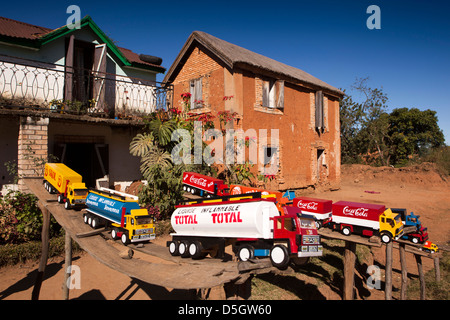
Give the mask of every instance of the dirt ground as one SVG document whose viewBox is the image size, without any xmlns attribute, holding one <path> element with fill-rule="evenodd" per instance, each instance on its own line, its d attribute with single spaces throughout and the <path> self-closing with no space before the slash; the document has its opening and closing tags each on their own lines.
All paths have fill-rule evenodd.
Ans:
<svg viewBox="0 0 450 320">
<path fill-rule="evenodd" d="M 388 207 L 404 208 L 420 215 L 422 224 L 428 228 L 430 240 L 442 246 L 448 245 L 450 233 L 449 225 L 450 215 L 450 183 L 440 176 L 432 164 L 423 164 L 419 166 L 397 169 L 388 167 L 374 168 L 362 165 L 343 166 L 341 174 L 341 189 L 334 191 L 325 190 L 304 191 L 296 193 L 335 201 L 343 200 L 384 204 Z M 79 283 L 81 289 L 70 289 L 70 299 L 144 300 L 151 299 L 195 299 L 195 291 L 175 290 L 151 285 L 129 277 L 102 264 L 86 253 L 78 253 L 73 258 L 73 264 L 79 266 L 80 274 Z M 13 266 L 0 268 L 0 300 L 30 300 L 38 266 L 38 261 Z M 298 291 L 303 293 L 290 292 L 280 295 L 277 299 L 324 299 L 337 300 L 341 299 L 341 284 L 330 281 L 319 281 L 312 273 L 299 273 L 294 276 L 299 285 Z M 64 257 L 49 259 L 45 272 L 45 279 L 40 290 L 40 300 L 62 300 L 62 289 L 64 277 Z M 393 251 L 393 288 L 400 288 L 400 267 L 398 250 Z M 359 289 L 355 298 L 373 300 L 384 299 L 384 291 L 364 289 L 364 298 Z M 385 254 L 384 247 L 372 249 L 369 261 L 384 266 Z M 407 268 L 410 277 L 416 277 L 418 272 L 413 254 L 407 254 Z M 286 278 L 267 275 L 264 279 L 282 287 L 286 281 L 291 282 L 292 277 Z M 434 268 L 432 259 L 422 258 L 424 272 Z M 136 252 L 133 259 L 149 259 L 141 253 Z M 212 298 L 222 298 L 220 289 L 216 288 L 216 293 L 212 294 Z M 154 241 L 164 245 L 166 238 L 162 237 Z M 262 286 L 259 281 L 255 286 Z M 394 296 L 399 294 L 394 291 Z"/>
</svg>

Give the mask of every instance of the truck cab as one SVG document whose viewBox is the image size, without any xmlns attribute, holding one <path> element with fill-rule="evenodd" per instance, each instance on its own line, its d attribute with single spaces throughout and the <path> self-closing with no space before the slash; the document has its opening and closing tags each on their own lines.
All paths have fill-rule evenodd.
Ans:
<svg viewBox="0 0 450 320">
<path fill-rule="evenodd" d="M 293 207 L 284 207 L 284 215 L 277 216 L 272 218 L 274 224 L 273 227 L 273 235 L 274 243 L 287 243 L 286 249 L 284 253 L 272 253 L 277 246 L 276 244 L 271 252 L 270 257 L 274 266 L 284 267 L 288 262 L 291 257 L 296 264 L 299 258 L 307 258 L 322 255 L 323 248 L 320 244 L 320 240 L 315 223 L 314 218 L 310 216 L 300 214 L 299 210 Z M 278 250 L 284 250 L 280 244 Z"/>
<path fill-rule="evenodd" d="M 67 190 L 67 194 L 64 201 L 64 206 L 66 209 L 77 208 L 81 208 L 85 206 L 86 198 L 88 194 L 88 190 L 85 185 L 84 183 L 73 183 L 68 185 Z"/>
<path fill-rule="evenodd" d="M 155 238 L 153 219 L 148 213 L 147 209 L 132 209 L 129 214 L 124 214 L 121 225 L 112 222 L 112 227 L 117 227 L 113 229 L 112 234 L 113 239 L 121 238 L 121 241 L 125 244 L 132 242 L 145 241 L 150 240 L 154 240 Z M 118 231 L 116 228 L 121 228 L 122 231 Z"/>
<path fill-rule="evenodd" d="M 391 238 L 398 239 L 403 233 L 403 224 L 401 219 L 401 215 L 393 213 L 391 209 L 386 209 L 379 217 L 380 228 L 379 230 L 381 239 L 383 243 L 388 243 L 393 239 Z"/>
</svg>

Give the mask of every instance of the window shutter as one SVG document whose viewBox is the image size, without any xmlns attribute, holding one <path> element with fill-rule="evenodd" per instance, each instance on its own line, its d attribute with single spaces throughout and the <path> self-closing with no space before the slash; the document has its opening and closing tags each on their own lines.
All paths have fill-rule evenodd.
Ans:
<svg viewBox="0 0 450 320">
<path fill-rule="evenodd" d="M 262 103 L 263 107 L 268 107 L 269 105 L 269 92 L 270 88 L 269 83 L 268 81 L 263 81 L 263 86 L 262 90 L 263 92 Z"/>
<path fill-rule="evenodd" d="M 198 101 L 202 100 L 202 80 L 201 78 L 194 81 L 196 82 L 195 87 L 195 92 L 196 100 Z M 201 105 L 200 102 L 199 105 Z"/>
<path fill-rule="evenodd" d="M 277 90 L 278 94 L 277 103 L 276 107 L 279 109 L 284 109 L 284 82 L 283 80 L 279 80 L 278 82 L 277 80 L 278 86 Z"/>
<path fill-rule="evenodd" d="M 319 129 L 320 130 L 324 128 L 323 107 L 323 92 L 321 91 L 317 91 L 315 97 L 315 127 Z"/>
<path fill-rule="evenodd" d="M 195 82 L 196 81 L 192 80 L 190 82 L 190 95 L 191 93 L 190 102 L 190 107 L 191 109 L 195 108 L 195 102 L 194 104 L 195 98 Z"/>
</svg>

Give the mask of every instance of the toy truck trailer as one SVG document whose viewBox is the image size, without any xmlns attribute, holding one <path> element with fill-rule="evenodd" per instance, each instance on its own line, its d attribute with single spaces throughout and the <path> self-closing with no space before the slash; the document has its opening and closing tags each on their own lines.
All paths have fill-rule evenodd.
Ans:
<svg viewBox="0 0 450 320">
<path fill-rule="evenodd" d="M 352 233 L 359 234 L 365 236 L 379 235 L 383 243 L 389 243 L 393 238 L 398 239 L 403 233 L 403 225 L 399 214 L 394 214 L 390 209 L 386 209 L 384 205 L 340 201 L 332 204 L 332 215 L 331 228 L 334 230 L 339 230 L 345 235 L 349 235 Z"/>
<path fill-rule="evenodd" d="M 46 163 L 44 170 L 44 181 L 43 179 L 44 186 L 49 193 L 58 193 L 58 203 L 64 203 L 64 207 L 67 209 L 76 208 L 80 208 L 85 206 L 85 200 L 88 194 L 88 190 L 82 180 L 82 176 L 62 163 Z"/>
<path fill-rule="evenodd" d="M 260 194 L 252 199 L 233 200 L 229 197 L 227 201 L 217 202 L 204 202 L 177 206 L 171 218 L 171 223 L 175 233 L 172 233 L 172 240 L 166 243 L 172 256 L 181 255 L 181 257 L 202 258 L 208 253 L 212 254 L 222 251 L 227 245 L 232 245 L 234 252 L 242 262 L 256 257 L 265 257 L 269 256 L 273 266 L 280 268 L 285 268 L 291 260 L 295 263 L 302 263 L 309 257 L 322 256 L 322 247 L 313 218 L 303 217 L 299 214 L 300 210 L 292 207 L 286 209 L 285 214 L 281 216 L 272 198 L 262 199 Z"/>
<path fill-rule="evenodd" d="M 229 189 L 223 180 L 214 178 L 204 175 L 193 172 L 183 172 L 183 189 L 188 192 L 202 196 L 212 195 L 216 196 L 225 195 L 229 194 Z"/>
<path fill-rule="evenodd" d="M 412 212 L 408 215 L 406 209 L 400 208 L 391 208 L 392 212 L 400 214 L 404 227 L 415 227 L 416 231 L 408 233 L 402 235 L 401 239 L 409 240 L 415 244 L 423 243 L 428 239 L 428 235 L 427 228 L 424 228 L 419 220 L 420 216 L 416 215 Z"/>
<path fill-rule="evenodd" d="M 155 239 L 153 220 L 146 209 L 141 209 L 137 201 L 133 198 L 117 194 L 112 189 L 110 193 L 106 188 L 101 190 L 91 190 L 86 199 L 87 212 L 83 216 L 84 222 L 95 229 L 101 226 L 112 227 L 111 235 L 114 240 L 120 238 L 125 246 L 131 242 L 138 242 L 147 241 Z"/>
<path fill-rule="evenodd" d="M 322 226 L 326 224 L 331 220 L 332 212 L 332 200 L 319 199 L 306 197 L 295 197 L 293 201 L 292 205 L 300 209 L 303 214 L 307 214 L 313 216 L 315 220 L 317 229 L 321 228 Z"/>
</svg>

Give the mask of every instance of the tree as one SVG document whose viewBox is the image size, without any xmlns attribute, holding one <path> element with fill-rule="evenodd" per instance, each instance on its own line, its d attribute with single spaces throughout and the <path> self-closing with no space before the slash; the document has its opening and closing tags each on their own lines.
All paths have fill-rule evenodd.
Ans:
<svg viewBox="0 0 450 320">
<path fill-rule="evenodd" d="M 389 159 L 389 148 L 387 132 L 388 125 L 386 112 L 387 108 L 386 103 L 388 99 L 386 94 L 382 90 L 377 88 L 373 89 L 368 86 L 368 78 L 358 78 L 351 87 L 357 97 L 359 97 L 359 102 L 353 100 L 353 96 L 345 95 L 340 104 L 342 159 L 344 163 L 350 163 L 359 162 L 361 157 L 374 154 L 377 156 L 369 158 L 369 162 L 378 161 L 385 165 L 388 165 Z"/>
<path fill-rule="evenodd" d="M 437 148 L 443 146 L 445 138 L 442 131 L 439 127 L 436 112 L 428 109 L 423 111 L 416 108 L 398 108 L 393 110 L 389 117 L 389 134 L 392 144 L 391 156 L 394 163 L 399 164 L 403 164 L 415 155 L 421 157 L 429 153 L 431 149 Z"/>
</svg>

